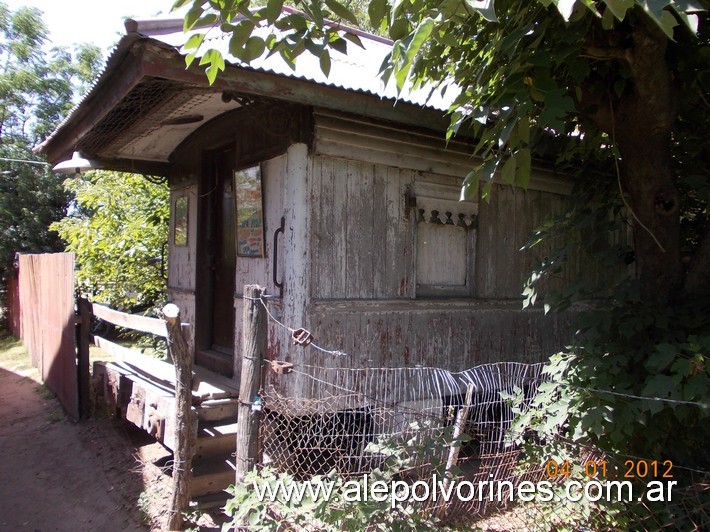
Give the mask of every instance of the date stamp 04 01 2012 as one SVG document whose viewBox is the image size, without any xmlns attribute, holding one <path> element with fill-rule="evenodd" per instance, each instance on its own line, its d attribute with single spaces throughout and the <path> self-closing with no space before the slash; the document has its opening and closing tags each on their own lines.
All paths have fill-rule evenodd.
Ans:
<svg viewBox="0 0 710 532">
<path fill-rule="evenodd" d="M 662 461 L 637 459 L 629 459 L 624 461 L 623 468 L 623 478 L 632 480 L 661 479 L 673 479 L 673 462 L 669 460 Z M 567 460 L 560 462 L 551 458 L 545 464 L 545 473 L 548 479 L 554 479 L 561 476 L 568 477 L 572 474 L 574 468 L 572 463 Z M 607 478 L 608 471 L 609 467 L 606 460 L 587 460 L 581 465 L 586 478 Z"/>
</svg>

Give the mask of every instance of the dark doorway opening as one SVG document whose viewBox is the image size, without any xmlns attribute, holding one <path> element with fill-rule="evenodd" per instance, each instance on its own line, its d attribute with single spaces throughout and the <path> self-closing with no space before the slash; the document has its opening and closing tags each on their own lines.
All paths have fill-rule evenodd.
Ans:
<svg viewBox="0 0 710 532">
<path fill-rule="evenodd" d="M 206 176 L 202 203 L 205 215 L 202 219 L 202 255 L 207 259 L 201 275 L 204 285 L 205 301 L 200 305 L 202 316 L 200 320 L 196 363 L 221 374 L 231 377 L 233 373 L 234 345 L 234 324 L 235 316 L 234 303 L 236 260 L 236 222 L 233 183 L 233 175 L 236 163 L 236 149 L 231 148 L 207 153 Z"/>
</svg>

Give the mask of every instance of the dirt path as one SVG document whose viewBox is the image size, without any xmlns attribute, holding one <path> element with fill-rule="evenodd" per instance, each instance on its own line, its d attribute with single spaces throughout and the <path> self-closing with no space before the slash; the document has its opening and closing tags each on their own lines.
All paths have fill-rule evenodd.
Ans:
<svg viewBox="0 0 710 532">
<path fill-rule="evenodd" d="M 123 424 L 110 419 L 102 419 L 76 424 L 68 419 L 52 394 L 32 379 L 34 371 L 16 354 L 7 357 L 8 350 L 4 348 L 0 354 L 0 530 L 71 531 L 148 530 L 137 502 L 146 499 L 142 468 L 134 454 L 141 442 L 135 439 L 141 436 Z M 15 342 L 9 351 L 20 350 Z"/>
<path fill-rule="evenodd" d="M 164 530 L 167 519 L 171 480 L 163 469 L 173 456 L 152 438 L 129 423 L 96 413 L 87 421 L 76 423 L 67 418 L 58 401 L 39 381 L 38 372 L 31 365 L 26 351 L 19 341 L 0 336 L 0 531 L 69 531 L 73 532 L 94 531 L 109 532 L 125 530 Z M 218 531 L 224 517 L 217 509 L 209 513 L 194 513 L 188 526 L 193 530 Z"/>
</svg>

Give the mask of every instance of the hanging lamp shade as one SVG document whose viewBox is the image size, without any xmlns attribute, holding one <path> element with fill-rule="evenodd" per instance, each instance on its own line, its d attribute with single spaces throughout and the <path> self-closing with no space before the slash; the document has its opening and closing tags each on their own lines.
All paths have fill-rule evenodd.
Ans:
<svg viewBox="0 0 710 532">
<path fill-rule="evenodd" d="M 63 161 L 52 168 L 55 173 L 65 174 L 76 173 L 78 174 L 88 170 L 100 168 L 101 166 L 98 162 L 93 160 L 84 158 L 78 151 L 74 151 L 71 159 Z"/>
</svg>

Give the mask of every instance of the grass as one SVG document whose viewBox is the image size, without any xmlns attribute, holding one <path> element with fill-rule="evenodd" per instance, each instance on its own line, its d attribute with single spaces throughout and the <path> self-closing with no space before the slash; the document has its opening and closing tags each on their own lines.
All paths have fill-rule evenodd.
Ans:
<svg viewBox="0 0 710 532">
<path fill-rule="evenodd" d="M 57 423 L 65 419 L 65 415 L 56 398 L 56 394 L 47 388 L 45 384 L 41 382 L 39 371 L 33 366 L 27 350 L 21 341 L 11 336 L 4 335 L 0 337 L 0 368 L 4 369 L 17 375 L 23 379 L 29 379 L 37 383 L 34 389 L 35 393 L 46 403 L 52 401 L 53 403 L 46 409 L 47 419 L 49 423 Z"/>
<path fill-rule="evenodd" d="M 21 341 L 11 336 L 6 336 L 0 340 L 0 367 L 7 370 L 20 375 L 30 377 L 37 380 L 38 376 L 38 371 L 32 365 L 28 352 Z"/>
</svg>

